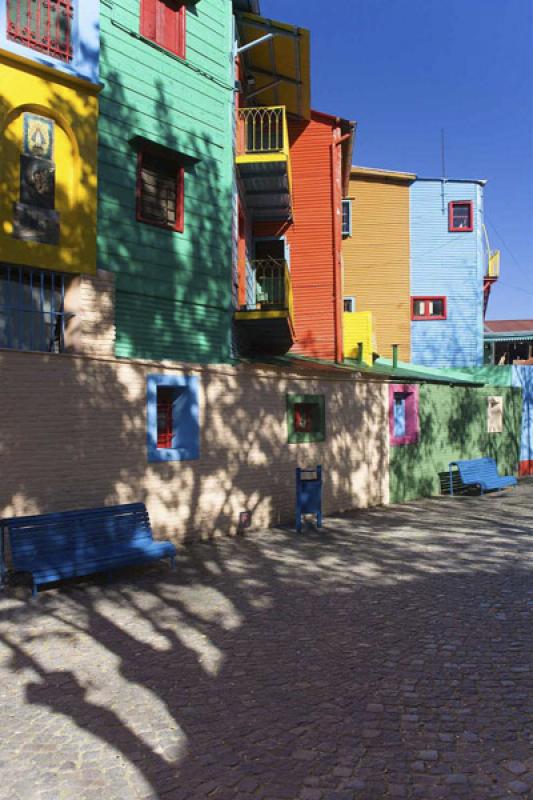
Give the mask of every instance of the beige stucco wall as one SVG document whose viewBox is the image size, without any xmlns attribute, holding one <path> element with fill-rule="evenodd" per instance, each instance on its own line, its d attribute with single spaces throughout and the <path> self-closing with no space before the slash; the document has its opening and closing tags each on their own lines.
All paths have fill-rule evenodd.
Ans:
<svg viewBox="0 0 533 800">
<path fill-rule="evenodd" d="M 48 355 L 1 350 L 0 355 L 0 474 L 0 517 L 143 500 L 148 507 L 156 535 L 169 537 L 177 542 L 193 536 L 205 537 L 235 531 L 240 510 L 251 509 L 255 528 L 294 520 L 294 467 L 323 464 L 325 476 L 324 508 L 327 512 L 388 502 L 387 386 L 377 383 L 326 378 L 248 366 L 197 367 L 127 361 L 104 355 Z M 177 373 L 198 374 L 200 381 L 201 458 L 196 462 L 147 463 L 146 447 L 146 378 L 149 373 Z M 327 437 L 324 443 L 287 445 L 286 392 L 325 394 L 326 402 Z"/>
</svg>

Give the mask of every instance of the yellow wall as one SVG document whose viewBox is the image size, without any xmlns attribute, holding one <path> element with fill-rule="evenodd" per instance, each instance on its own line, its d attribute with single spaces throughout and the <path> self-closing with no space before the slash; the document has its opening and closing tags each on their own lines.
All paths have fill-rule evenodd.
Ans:
<svg viewBox="0 0 533 800">
<path fill-rule="evenodd" d="M 372 359 L 373 345 L 372 312 L 344 312 L 343 317 L 344 345 L 344 357 L 350 359 L 357 359 L 359 354 L 359 343 L 363 343 L 363 352 L 362 357 L 364 362 L 370 365 L 373 363 Z"/>
<path fill-rule="evenodd" d="M 12 57 L 4 51 L 0 51 L 0 257 L 2 261 L 67 272 L 95 273 L 96 269 L 97 150 L 98 99 L 95 95 L 96 88 L 79 80 L 66 78 L 60 74 Z M 19 200 L 20 172 L 20 159 L 23 137 L 23 116 L 27 111 L 55 121 L 55 163 L 56 175 L 55 208 L 60 214 L 60 236 L 59 245 L 23 241 L 13 238 L 13 203 Z"/>
<path fill-rule="evenodd" d="M 352 173 L 348 195 L 352 200 L 352 236 L 343 241 L 344 280 L 344 296 L 356 296 L 356 312 L 372 311 L 377 350 L 382 356 L 391 357 L 391 344 L 399 344 L 399 357 L 406 362 L 410 359 L 410 258 L 409 233 L 409 181 L 367 175 L 362 176 Z"/>
</svg>

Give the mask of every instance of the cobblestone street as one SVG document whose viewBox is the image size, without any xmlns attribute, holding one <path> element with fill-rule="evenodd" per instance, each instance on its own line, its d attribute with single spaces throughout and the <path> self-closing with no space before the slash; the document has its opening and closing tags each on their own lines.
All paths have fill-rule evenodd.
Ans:
<svg viewBox="0 0 533 800">
<path fill-rule="evenodd" d="M 118 573 L 107 585 L 95 578 L 42 592 L 34 601 L 26 587 L 11 587 L 0 600 L 0 799 L 5 800 L 204 800 L 348 800 L 392 798 L 525 798 L 533 796 L 533 480 L 502 496 L 427 500 L 405 506 L 357 512 L 327 519 L 322 533 L 310 529 L 300 536 L 283 529 L 181 548 L 176 572 L 161 563 L 147 569 Z"/>
</svg>

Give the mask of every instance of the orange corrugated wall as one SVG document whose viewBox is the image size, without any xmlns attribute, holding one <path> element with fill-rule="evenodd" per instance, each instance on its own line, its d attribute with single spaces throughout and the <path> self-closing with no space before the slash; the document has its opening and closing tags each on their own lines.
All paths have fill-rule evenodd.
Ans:
<svg viewBox="0 0 533 800">
<path fill-rule="evenodd" d="M 285 235 L 290 246 L 292 283 L 293 287 L 296 342 L 291 351 L 299 354 L 331 360 L 335 360 L 335 249 L 333 225 L 332 149 L 334 125 L 322 120 L 320 115 L 312 114 L 310 122 L 289 120 L 289 131 L 293 186 L 293 203 L 294 221 L 292 225 L 279 227 L 279 223 L 259 223 L 254 226 L 255 237 Z M 335 149 L 335 157 L 340 159 L 340 146 Z"/>
</svg>

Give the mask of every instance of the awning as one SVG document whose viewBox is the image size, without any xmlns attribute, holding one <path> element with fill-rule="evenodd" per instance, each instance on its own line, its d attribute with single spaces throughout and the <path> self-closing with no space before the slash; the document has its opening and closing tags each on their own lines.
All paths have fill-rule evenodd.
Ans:
<svg viewBox="0 0 533 800">
<path fill-rule="evenodd" d="M 513 332 L 509 333 L 484 333 L 484 341 L 488 343 L 495 342 L 522 341 L 533 341 L 533 332 Z"/>
<path fill-rule="evenodd" d="M 310 119 L 310 35 L 308 30 L 268 19 L 254 14 L 242 13 L 237 16 L 239 35 L 239 49 L 271 33 L 272 37 L 257 45 L 243 51 L 241 55 L 245 73 L 248 80 L 244 90 L 245 95 L 253 100 L 254 105 L 274 106 L 285 105 L 287 112 L 305 119 Z"/>
</svg>

